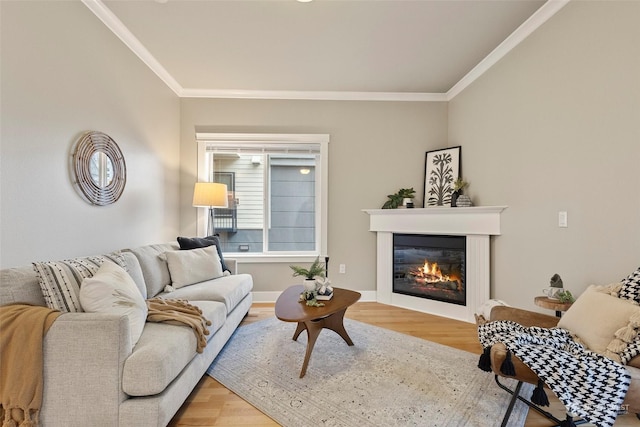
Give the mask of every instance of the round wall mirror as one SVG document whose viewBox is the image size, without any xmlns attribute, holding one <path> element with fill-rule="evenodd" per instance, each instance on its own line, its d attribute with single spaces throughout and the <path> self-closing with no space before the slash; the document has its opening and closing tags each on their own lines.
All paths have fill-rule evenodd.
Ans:
<svg viewBox="0 0 640 427">
<path fill-rule="evenodd" d="M 97 205 L 108 205 L 118 200 L 124 189 L 126 182 L 126 167 L 123 154 L 113 139 L 101 132 L 91 131 L 83 134 L 76 144 L 73 156 L 73 163 L 76 182 L 83 196 L 91 203 Z"/>
</svg>

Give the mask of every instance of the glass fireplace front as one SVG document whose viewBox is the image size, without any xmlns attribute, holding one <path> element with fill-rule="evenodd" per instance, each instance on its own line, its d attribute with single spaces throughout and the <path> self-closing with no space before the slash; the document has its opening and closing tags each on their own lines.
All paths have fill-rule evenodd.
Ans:
<svg viewBox="0 0 640 427">
<path fill-rule="evenodd" d="M 465 262 L 466 258 L 466 236 L 450 236 L 407 234 L 393 234 L 393 292 L 466 306 Z"/>
</svg>

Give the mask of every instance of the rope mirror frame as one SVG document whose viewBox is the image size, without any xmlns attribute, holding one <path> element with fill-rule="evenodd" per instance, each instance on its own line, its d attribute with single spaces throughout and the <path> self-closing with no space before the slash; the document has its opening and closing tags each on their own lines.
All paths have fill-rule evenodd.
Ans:
<svg viewBox="0 0 640 427">
<path fill-rule="evenodd" d="M 97 131 L 87 131 L 79 138 L 76 144 L 73 155 L 73 165 L 75 176 L 75 183 L 81 191 L 81 193 L 88 202 L 94 205 L 103 206 L 115 203 L 123 193 L 126 183 L 126 164 L 123 154 L 116 142 L 105 133 Z M 103 153 L 111 164 L 112 173 L 107 182 L 102 185 L 93 178 L 91 164 L 96 155 Z"/>
</svg>

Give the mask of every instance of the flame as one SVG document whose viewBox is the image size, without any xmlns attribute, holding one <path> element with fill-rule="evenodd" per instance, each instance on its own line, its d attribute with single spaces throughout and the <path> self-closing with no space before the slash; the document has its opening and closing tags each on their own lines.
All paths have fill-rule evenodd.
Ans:
<svg viewBox="0 0 640 427">
<path fill-rule="evenodd" d="M 443 275 L 440 268 L 436 262 L 430 263 L 427 261 L 425 261 L 424 266 L 420 270 L 423 276 L 430 282 L 450 281 L 452 279 L 447 275 Z"/>
</svg>

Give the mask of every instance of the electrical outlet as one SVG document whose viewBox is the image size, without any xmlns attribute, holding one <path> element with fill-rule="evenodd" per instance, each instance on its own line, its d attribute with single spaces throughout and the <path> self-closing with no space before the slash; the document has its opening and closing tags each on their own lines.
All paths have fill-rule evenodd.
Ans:
<svg viewBox="0 0 640 427">
<path fill-rule="evenodd" d="M 568 226 L 568 213 L 565 211 L 562 211 L 558 212 L 558 226 L 562 228 L 567 228 Z"/>
<path fill-rule="evenodd" d="M 345 274 L 346 272 L 346 264 L 340 264 L 339 267 L 339 273 L 341 274 Z"/>
</svg>

